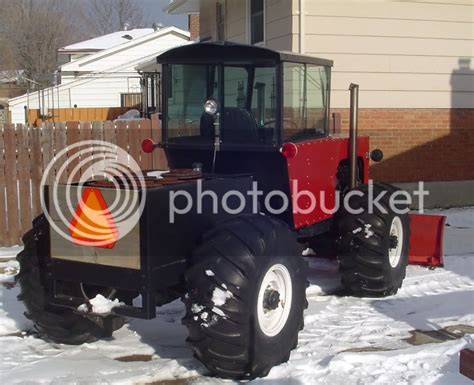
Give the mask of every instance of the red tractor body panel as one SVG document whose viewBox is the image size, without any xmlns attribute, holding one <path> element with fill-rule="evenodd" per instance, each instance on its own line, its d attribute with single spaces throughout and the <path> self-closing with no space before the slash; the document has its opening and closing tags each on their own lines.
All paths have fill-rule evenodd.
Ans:
<svg viewBox="0 0 474 385">
<path fill-rule="evenodd" d="M 323 221 L 332 217 L 331 214 L 323 212 L 322 207 L 332 210 L 335 206 L 336 187 L 338 182 L 336 176 L 341 161 L 349 159 L 349 139 L 341 137 L 327 137 L 294 144 L 297 148 L 296 156 L 287 159 L 291 197 L 293 201 L 295 193 L 299 191 L 298 207 L 303 211 L 311 207 L 311 199 L 306 195 L 301 195 L 304 190 L 311 192 L 317 199 L 316 209 L 308 213 L 298 212 L 293 206 L 293 215 L 294 225 L 296 229 Z M 369 165 L 368 157 L 369 149 L 369 137 L 358 137 L 358 156 L 363 162 L 363 183 L 368 183 Z M 324 202 L 319 201 L 323 195 Z"/>
<path fill-rule="evenodd" d="M 410 240 L 409 263 L 433 267 L 443 267 L 443 240 L 444 228 L 446 220 L 446 216 L 434 215 L 410 214 Z"/>
</svg>

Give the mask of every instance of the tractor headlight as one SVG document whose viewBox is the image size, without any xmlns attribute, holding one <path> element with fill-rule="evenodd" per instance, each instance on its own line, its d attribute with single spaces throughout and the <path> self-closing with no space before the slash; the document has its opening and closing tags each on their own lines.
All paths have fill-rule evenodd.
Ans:
<svg viewBox="0 0 474 385">
<path fill-rule="evenodd" d="M 211 115 L 216 115 L 216 114 L 218 110 L 218 105 L 216 101 L 212 99 L 205 101 L 204 108 L 205 112 Z"/>
</svg>

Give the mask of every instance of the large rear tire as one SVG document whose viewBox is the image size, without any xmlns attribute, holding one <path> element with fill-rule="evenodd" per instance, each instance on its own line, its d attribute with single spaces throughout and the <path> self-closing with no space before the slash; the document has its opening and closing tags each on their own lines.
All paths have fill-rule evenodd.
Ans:
<svg viewBox="0 0 474 385">
<path fill-rule="evenodd" d="M 374 196 L 384 192 L 384 197 L 380 200 L 381 210 L 375 206 L 373 213 L 368 213 L 369 191 L 368 185 L 364 185 L 358 188 L 362 195 L 353 197 L 350 201 L 352 209 L 363 209 L 363 214 L 353 214 L 343 208 L 336 218 L 338 255 L 340 262 L 340 269 L 342 276 L 342 283 L 347 293 L 351 295 L 363 297 L 383 297 L 396 294 L 405 277 L 408 260 L 410 230 L 408 213 L 400 214 L 400 210 L 407 209 L 407 205 L 397 204 L 396 211 L 391 208 L 390 201 L 390 194 L 395 192 L 399 189 L 389 185 L 378 183 L 373 185 Z"/>
<path fill-rule="evenodd" d="M 223 378 L 240 379 L 250 379 L 266 376 L 272 367 L 288 360 L 292 349 L 297 346 L 298 334 L 303 327 L 303 313 L 307 305 L 305 290 L 308 285 L 306 274 L 307 264 L 301 256 L 301 247 L 286 224 L 271 217 L 259 215 L 244 215 L 226 221 L 204 235 L 202 241 L 193 252 L 193 265 L 186 274 L 188 292 L 183 299 L 187 311 L 183 323 L 188 328 L 189 336 L 188 340 L 192 345 L 196 356 L 213 374 Z"/>
<path fill-rule="evenodd" d="M 45 217 L 41 217 L 35 221 L 35 227 L 23 236 L 24 250 L 18 254 L 17 259 L 20 264 L 20 272 L 15 278 L 21 289 L 18 299 L 23 301 L 26 309 L 25 316 L 33 321 L 35 328 L 42 337 L 53 342 L 75 345 L 93 342 L 103 337 L 110 336 L 111 332 L 123 326 L 125 321 L 123 317 L 117 316 L 111 316 L 107 319 L 98 316 L 82 315 L 74 312 L 70 309 L 58 309 L 49 307 L 46 302 L 45 290 L 41 281 L 38 244 L 46 232 L 42 228 L 47 225 Z"/>
</svg>

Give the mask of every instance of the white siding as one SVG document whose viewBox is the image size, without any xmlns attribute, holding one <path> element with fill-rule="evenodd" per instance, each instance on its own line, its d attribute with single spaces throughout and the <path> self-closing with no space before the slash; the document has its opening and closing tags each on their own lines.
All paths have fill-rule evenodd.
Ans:
<svg viewBox="0 0 474 385">
<path fill-rule="evenodd" d="M 265 46 L 272 49 L 290 51 L 292 48 L 292 27 L 291 0 L 265 0 Z M 249 34 L 247 0 L 220 0 L 225 6 L 225 39 L 229 41 L 246 44 L 249 43 Z M 202 0 L 200 3 L 200 15 L 201 39 L 206 39 L 216 40 L 216 6 L 217 0 Z"/>
<path fill-rule="evenodd" d="M 360 105 L 367 108 L 474 108 L 474 0 L 421 0 L 417 1 L 359 0 L 304 0 L 304 53 L 334 60 L 332 84 L 332 106 L 338 108 L 349 107 L 348 85 L 352 82 L 359 83 L 361 88 Z M 299 5 L 301 0 L 266 0 L 266 46 L 273 49 L 299 52 L 300 44 Z M 226 0 L 226 38 L 238 42 L 247 42 L 247 0 Z M 216 0 L 201 0 L 201 25 L 203 38 L 211 37 L 215 39 Z"/>
<path fill-rule="evenodd" d="M 442 1 L 435 2 L 425 1 L 311 1 L 305 0 L 305 36 L 306 53 L 334 60 L 332 106 L 337 107 L 347 107 L 349 102 L 347 88 L 351 82 L 359 83 L 361 88 L 361 108 L 474 108 L 474 3 L 468 0 Z M 298 13 L 298 0 L 294 0 L 293 12 Z M 296 17 L 294 30 L 299 31 L 298 19 Z M 298 46 L 294 45 L 293 50 L 297 51 Z"/>
<path fill-rule="evenodd" d="M 120 94 L 125 93 L 141 93 L 140 82 L 140 77 L 135 68 L 140 62 L 150 60 L 167 49 L 188 43 L 188 39 L 184 33 L 180 34 L 173 31 L 161 35 L 157 32 L 124 44 L 80 59 L 73 63 L 69 63 L 63 66 L 62 85 L 44 90 L 44 106 L 51 113 L 53 108 L 72 108 L 76 104 L 78 108 L 101 107 L 120 107 Z M 26 106 L 30 109 L 39 109 L 43 101 L 43 97 L 36 92 L 9 100 L 9 110 L 11 111 L 13 123 L 24 123 L 25 119 L 24 107 Z M 72 75 L 75 71 L 78 75 Z"/>
<path fill-rule="evenodd" d="M 127 73 L 111 74 L 94 78 L 90 77 L 85 77 L 68 84 L 62 85 L 44 90 L 44 106 L 52 113 L 53 108 L 72 108 L 76 104 L 78 108 L 101 107 L 120 107 L 120 94 L 123 93 L 141 92 L 139 75 L 135 72 L 131 71 Z M 11 102 L 9 108 L 12 115 L 12 123 L 25 123 L 24 107 L 28 105 L 30 109 L 40 109 L 39 100 L 42 102 L 43 98 L 38 96 L 38 92 L 30 93 L 29 98 L 25 96 L 18 98 Z"/>
<path fill-rule="evenodd" d="M 65 72 L 92 72 L 110 70 L 114 68 L 120 67 L 141 58 L 145 58 L 153 54 L 161 52 L 184 43 L 187 40 L 175 34 L 169 34 L 158 38 L 140 38 L 141 42 L 132 46 L 126 44 L 113 49 L 113 51 L 107 50 L 100 53 L 83 58 L 75 62 L 64 65 L 61 69 Z"/>
</svg>

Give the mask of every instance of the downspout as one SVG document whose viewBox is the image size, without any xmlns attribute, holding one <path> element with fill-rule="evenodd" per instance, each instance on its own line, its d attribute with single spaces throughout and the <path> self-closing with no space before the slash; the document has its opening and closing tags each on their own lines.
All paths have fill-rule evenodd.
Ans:
<svg viewBox="0 0 474 385">
<path fill-rule="evenodd" d="M 299 0 L 299 53 L 304 55 L 305 51 L 305 14 L 304 1 L 306 0 Z"/>
</svg>

